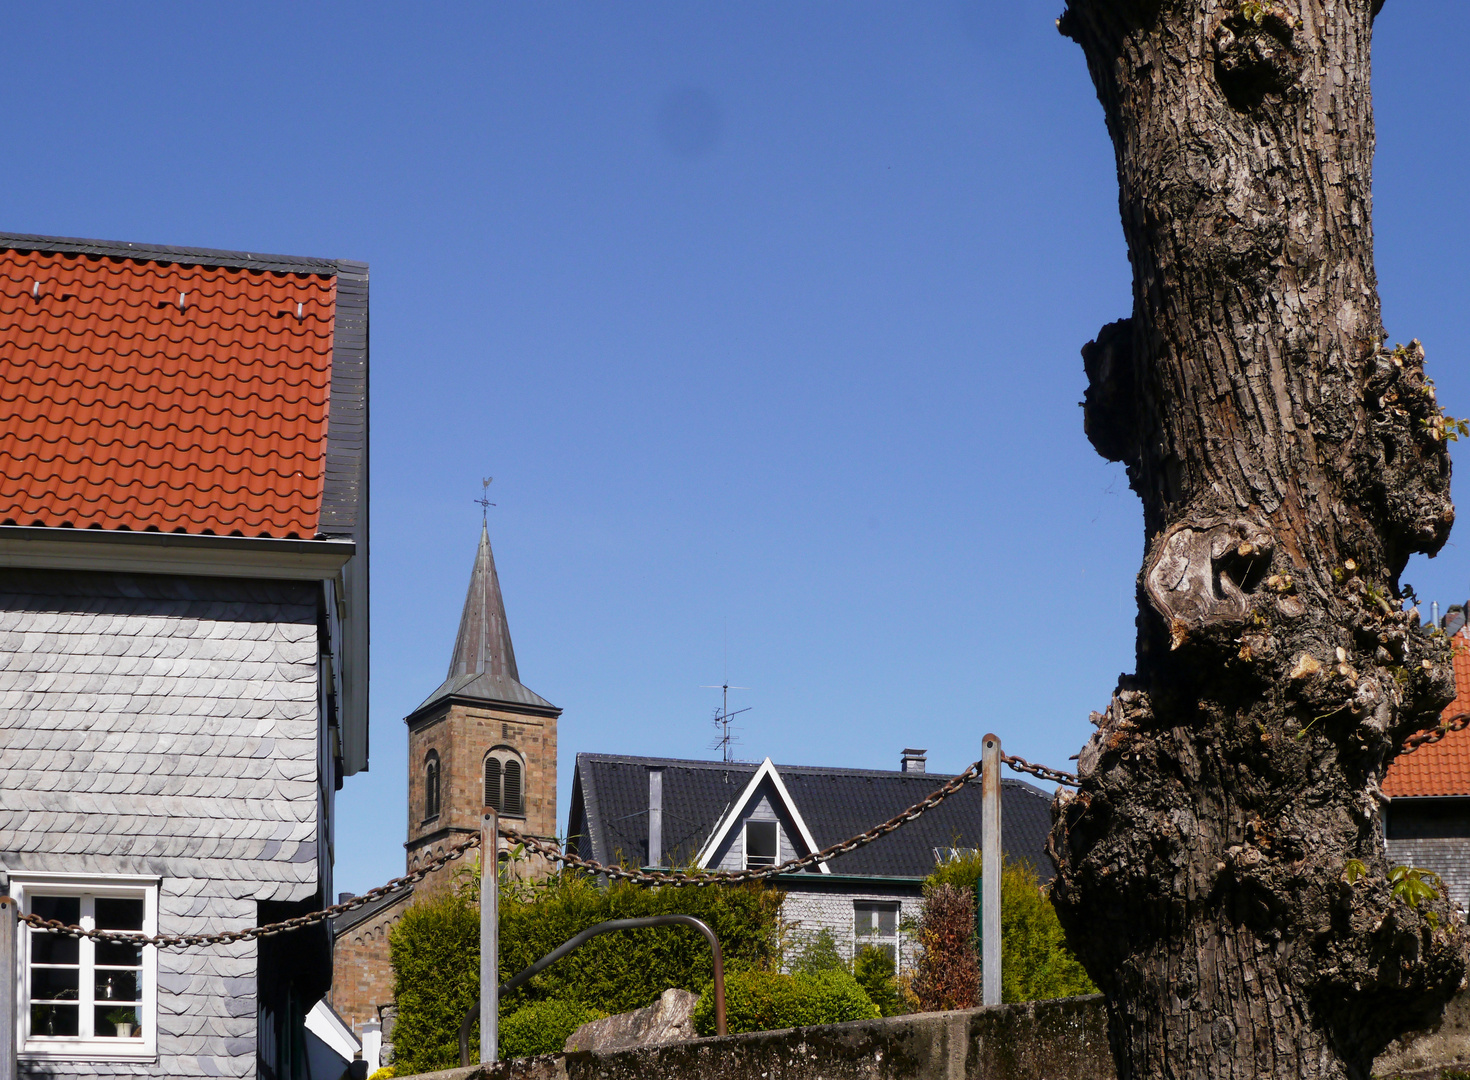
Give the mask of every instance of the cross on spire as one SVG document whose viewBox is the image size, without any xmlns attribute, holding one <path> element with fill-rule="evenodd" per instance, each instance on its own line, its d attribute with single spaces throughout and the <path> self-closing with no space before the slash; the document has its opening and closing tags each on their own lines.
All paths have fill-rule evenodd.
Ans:
<svg viewBox="0 0 1470 1080">
<path fill-rule="evenodd" d="M 488 487 L 493 481 L 493 477 L 486 477 L 482 479 L 482 495 L 480 499 L 472 500 L 472 502 L 482 506 L 482 521 L 488 523 L 488 508 L 497 504 L 488 501 Z"/>
</svg>

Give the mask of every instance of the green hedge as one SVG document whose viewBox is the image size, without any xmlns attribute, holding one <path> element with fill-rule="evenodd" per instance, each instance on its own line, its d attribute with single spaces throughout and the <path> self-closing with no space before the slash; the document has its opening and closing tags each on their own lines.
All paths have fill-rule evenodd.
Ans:
<svg viewBox="0 0 1470 1080">
<path fill-rule="evenodd" d="M 727 1026 L 730 1033 L 770 1030 L 879 1017 L 880 1012 L 852 975 L 842 970 L 824 970 L 808 974 L 789 975 L 766 971 L 752 970 L 728 974 L 725 981 Z M 706 990 L 693 1012 L 693 1022 L 698 1035 L 717 1034 L 713 990 Z"/>
<path fill-rule="evenodd" d="M 501 1019 L 499 1031 L 499 1054 L 503 1059 L 561 1052 L 571 1034 L 585 1023 L 604 1017 L 606 1013 L 574 1002 L 550 999 L 530 1004 Z"/>
<path fill-rule="evenodd" d="M 521 883 L 502 885 L 500 935 L 502 979 L 520 971 L 584 929 L 606 920 L 669 913 L 691 914 L 712 926 L 720 941 L 728 973 L 775 965 L 781 892 L 752 885 L 646 889 L 620 882 L 604 888 L 585 876 L 566 874 L 534 886 Z M 437 892 L 415 900 L 389 934 L 398 1009 L 394 1039 L 396 1072 L 404 1075 L 454 1067 L 458 1064 L 458 1024 L 478 994 L 479 916 L 469 890 Z M 649 1005 L 671 986 L 700 993 L 712 980 L 711 952 L 703 936 L 691 928 L 666 927 L 601 935 L 502 1000 L 502 1054 L 511 1056 L 505 1026 L 515 1013 L 537 1002 L 557 1002 L 609 1015 Z M 471 1047 L 478 1061 L 478 1025 L 474 1025 Z"/>
<path fill-rule="evenodd" d="M 778 921 L 782 892 L 754 886 L 726 886 L 642 888 L 621 881 L 603 888 L 584 875 L 563 875 L 543 885 L 501 898 L 501 965 L 507 974 L 523 969 L 582 930 L 603 921 L 672 913 L 690 914 L 710 924 L 720 942 L 727 972 L 775 965 Z M 713 978 L 711 955 L 705 937 L 690 927 L 664 927 L 600 935 L 507 997 L 507 1008 L 550 998 L 578 1002 L 614 1014 L 649 1005 L 671 986 L 699 993 Z"/>
</svg>

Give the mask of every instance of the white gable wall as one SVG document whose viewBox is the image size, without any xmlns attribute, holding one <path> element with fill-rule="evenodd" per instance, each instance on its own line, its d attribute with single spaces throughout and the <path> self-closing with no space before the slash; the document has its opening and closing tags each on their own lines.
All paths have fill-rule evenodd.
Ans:
<svg viewBox="0 0 1470 1080">
<path fill-rule="evenodd" d="M 102 586 L 95 597 L 55 584 L 63 578 L 0 571 L 0 864 L 11 871 L 149 875 L 159 878 L 159 932 L 213 932 L 254 925 L 257 900 L 302 901 L 317 892 L 319 868 L 317 609 L 312 585 L 214 581 L 194 598 L 160 599 L 129 593 L 128 578 L 80 574 Z M 23 1076 L 254 1076 L 256 1069 L 255 944 L 159 951 L 158 959 L 159 1060 L 154 1064 L 25 1063 Z"/>
<path fill-rule="evenodd" d="M 780 839 L 780 862 L 808 853 L 793 822 L 780 805 L 770 780 L 765 780 L 747 806 L 747 810 L 730 830 L 711 858 L 708 868 L 722 870 L 743 870 L 744 844 L 744 822 L 748 820 L 777 822 Z"/>
</svg>

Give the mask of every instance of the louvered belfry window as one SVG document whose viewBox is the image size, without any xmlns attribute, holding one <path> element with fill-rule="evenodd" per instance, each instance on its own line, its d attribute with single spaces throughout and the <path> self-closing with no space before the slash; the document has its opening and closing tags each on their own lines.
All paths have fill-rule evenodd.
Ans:
<svg viewBox="0 0 1470 1080">
<path fill-rule="evenodd" d="M 496 747 L 487 754 L 484 764 L 484 803 L 506 817 L 525 817 L 524 774 L 524 765 L 518 753 L 509 747 Z"/>
</svg>

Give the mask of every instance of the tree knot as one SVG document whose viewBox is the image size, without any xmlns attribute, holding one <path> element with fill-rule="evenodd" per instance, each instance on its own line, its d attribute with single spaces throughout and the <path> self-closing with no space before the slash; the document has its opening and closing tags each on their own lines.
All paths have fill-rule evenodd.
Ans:
<svg viewBox="0 0 1470 1080">
<path fill-rule="evenodd" d="M 1156 540 L 1146 561 L 1145 582 L 1148 597 L 1171 631 L 1171 649 L 1179 647 L 1198 628 L 1244 621 L 1252 608 L 1252 595 L 1268 577 L 1275 541 L 1269 532 L 1255 523 L 1244 519 L 1208 518 L 1175 525 Z"/>
<path fill-rule="evenodd" d="M 1293 40 L 1301 23 L 1283 8 L 1250 0 L 1244 0 L 1216 29 L 1213 40 L 1217 78 L 1229 101 L 1236 109 L 1249 110 L 1257 108 L 1268 95 L 1284 95 L 1300 79 L 1305 59 Z"/>
<path fill-rule="evenodd" d="M 1140 461 L 1137 406 L 1133 365 L 1133 320 L 1128 318 L 1105 325 L 1094 340 L 1087 343 L 1081 350 L 1088 382 L 1083 404 L 1085 432 L 1099 454 L 1109 461 L 1119 461 L 1133 469 Z"/>
</svg>

